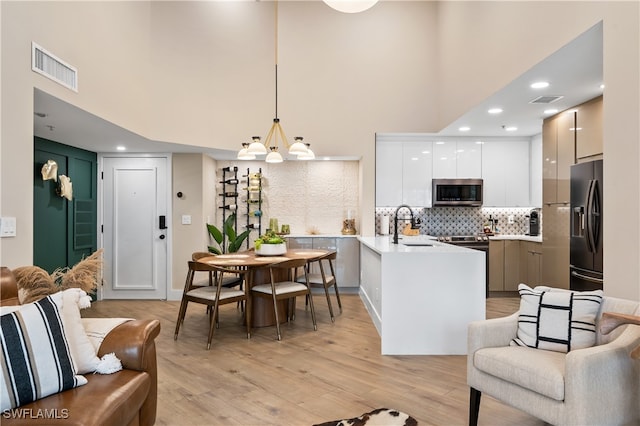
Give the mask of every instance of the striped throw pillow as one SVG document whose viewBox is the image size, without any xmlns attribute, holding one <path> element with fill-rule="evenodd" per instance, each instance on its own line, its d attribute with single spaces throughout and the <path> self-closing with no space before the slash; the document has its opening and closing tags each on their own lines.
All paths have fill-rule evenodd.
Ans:
<svg viewBox="0 0 640 426">
<path fill-rule="evenodd" d="M 0 362 L 3 373 L 0 377 L 0 411 L 14 408 L 62 391 L 86 384 L 86 378 L 77 374 L 66 337 L 61 317 L 62 293 L 58 293 L 33 303 L 26 304 L 13 311 L 0 315 Z"/>
<path fill-rule="evenodd" d="M 600 290 L 581 292 L 563 290 L 546 287 L 537 287 L 533 289 L 523 283 L 518 286 L 521 299 L 518 323 L 517 337 L 511 341 L 510 346 L 524 346 L 566 353 L 572 350 L 593 346 L 596 341 L 596 319 L 604 293 Z"/>
</svg>

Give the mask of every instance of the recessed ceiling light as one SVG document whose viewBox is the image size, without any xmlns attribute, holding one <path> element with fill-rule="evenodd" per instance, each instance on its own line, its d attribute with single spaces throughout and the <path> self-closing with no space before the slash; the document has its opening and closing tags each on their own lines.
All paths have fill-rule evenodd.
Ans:
<svg viewBox="0 0 640 426">
<path fill-rule="evenodd" d="M 124 146 L 118 146 L 115 148 L 119 151 L 125 151 L 126 149 L 126 147 Z"/>
<path fill-rule="evenodd" d="M 441 141 L 437 141 L 436 144 L 441 145 L 445 144 L 445 142 Z"/>
<path fill-rule="evenodd" d="M 412 162 L 413 161 L 417 161 L 418 159 L 418 157 L 411 157 Z"/>
<path fill-rule="evenodd" d="M 601 88 L 599 89 L 604 89 L 605 87 L 604 83 L 603 85 L 602 83 L 599 87 Z"/>
<path fill-rule="evenodd" d="M 476 145 L 477 144 L 481 145 L 485 143 L 482 141 L 476 141 Z"/>
<path fill-rule="evenodd" d="M 470 127 L 468 126 L 461 126 L 463 127 L 459 127 L 459 131 L 464 132 L 466 132 L 470 130 Z"/>
<path fill-rule="evenodd" d="M 558 109 L 546 109 L 548 110 L 544 110 L 544 114 L 554 114 L 558 112 Z"/>
<path fill-rule="evenodd" d="M 504 111 L 500 108 L 499 108 L 495 107 L 497 108 L 492 108 L 488 110 L 488 113 L 491 114 L 498 114 L 503 112 Z"/>
<path fill-rule="evenodd" d="M 505 127 L 505 130 L 510 132 L 515 131 L 517 131 L 518 128 L 515 126 L 507 126 L 509 127 Z"/>
<path fill-rule="evenodd" d="M 536 82 L 530 85 L 531 88 L 536 89 L 540 89 L 545 88 L 549 86 L 549 83 L 544 81 L 539 81 L 541 82 Z"/>
<path fill-rule="evenodd" d="M 430 151 L 426 150 L 421 152 L 423 153 L 421 154 L 430 154 Z"/>
</svg>

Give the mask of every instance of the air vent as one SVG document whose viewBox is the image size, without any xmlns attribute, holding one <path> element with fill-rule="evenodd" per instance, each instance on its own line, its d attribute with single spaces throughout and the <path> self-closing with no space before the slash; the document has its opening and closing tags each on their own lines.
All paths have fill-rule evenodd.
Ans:
<svg viewBox="0 0 640 426">
<path fill-rule="evenodd" d="M 530 101 L 529 103 L 534 104 L 549 104 L 557 101 L 563 98 L 563 96 L 540 96 Z"/>
<path fill-rule="evenodd" d="M 76 92 L 78 91 L 77 86 L 77 72 L 76 68 L 66 63 L 44 49 L 32 41 L 32 70 Z"/>
</svg>

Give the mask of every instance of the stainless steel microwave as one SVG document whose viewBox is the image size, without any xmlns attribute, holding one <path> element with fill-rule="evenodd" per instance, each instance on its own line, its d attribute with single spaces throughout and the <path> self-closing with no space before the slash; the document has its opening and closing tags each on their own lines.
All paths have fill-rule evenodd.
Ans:
<svg viewBox="0 0 640 426">
<path fill-rule="evenodd" d="M 432 207 L 445 206 L 469 206 L 473 207 L 482 206 L 483 196 L 483 179 L 432 179 Z"/>
</svg>

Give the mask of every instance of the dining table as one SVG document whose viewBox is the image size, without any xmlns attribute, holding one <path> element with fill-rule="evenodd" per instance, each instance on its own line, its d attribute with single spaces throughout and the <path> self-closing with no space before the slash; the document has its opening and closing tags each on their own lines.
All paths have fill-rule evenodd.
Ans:
<svg viewBox="0 0 640 426">
<path fill-rule="evenodd" d="M 243 251 L 202 257 L 198 261 L 206 264 L 230 268 L 240 268 L 246 270 L 245 281 L 245 290 L 250 298 L 252 285 L 270 283 L 270 277 L 269 266 L 281 262 L 292 259 L 305 259 L 308 264 L 317 260 L 329 253 L 329 250 L 315 249 L 287 249 L 285 253 L 278 255 L 268 256 L 257 254 L 254 249 Z M 262 327 L 275 325 L 275 315 L 273 304 L 263 298 L 257 297 L 251 299 L 251 327 Z M 278 315 L 282 318 L 287 318 L 287 305 L 286 300 L 278 301 Z M 275 280 L 284 279 L 290 279 L 291 277 L 281 276 L 282 272 L 278 270 L 273 270 Z"/>
</svg>

